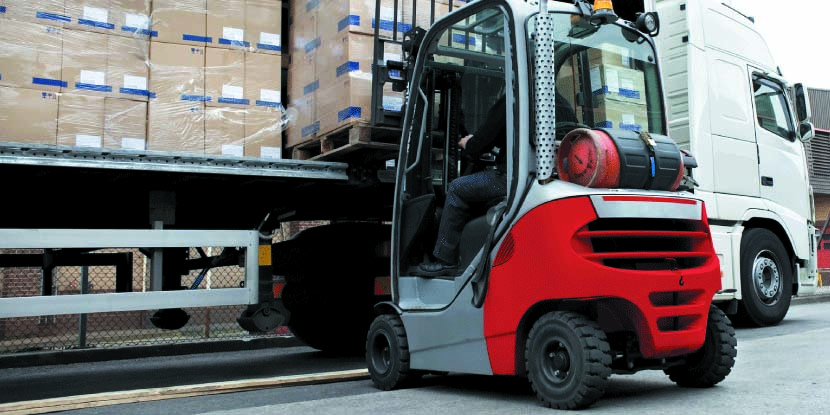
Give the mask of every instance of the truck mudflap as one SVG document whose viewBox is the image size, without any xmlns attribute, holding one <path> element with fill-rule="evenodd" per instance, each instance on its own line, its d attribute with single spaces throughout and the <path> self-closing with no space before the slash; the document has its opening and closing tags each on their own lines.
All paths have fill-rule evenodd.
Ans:
<svg viewBox="0 0 830 415">
<path fill-rule="evenodd" d="M 517 335 L 525 325 L 532 325 L 533 311 L 543 307 L 548 311 L 561 305 L 592 310 L 604 332 L 629 331 L 637 333 L 641 357 L 648 359 L 671 357 L 691 353 L 703 345 L 711 299 L 721 287 L 719 266 L 710 235 L 703 202 L 687 198 L 616 194 L 604 196 L 576 197 L 549 202 L 532 210 L 518 220 L 506 237 L 511 243 L 503 243 L 491 272 L 490 289 L 484 305 L 484 330 L 493 371 L 498 374 L 515 374 L 517 357 L 523 355 L 524 339 Z M 510 252 L 501 252 L 507 246 Z"/>
</svg>

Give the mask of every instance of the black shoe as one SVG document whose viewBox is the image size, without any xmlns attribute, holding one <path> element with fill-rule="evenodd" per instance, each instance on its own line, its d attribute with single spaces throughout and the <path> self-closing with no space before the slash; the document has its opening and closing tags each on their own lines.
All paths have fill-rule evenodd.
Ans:
<svg viewBox="0 0 830 415">
<path fill-rule="evenodd" d="M 453 275 L 457 273 L 456 264 L 447 264 L 439 260 L 435 262 L 426 262 L 419 265 L 413 274 L 419 276 L 427 276 L 432 277 Z"/>
</svg>

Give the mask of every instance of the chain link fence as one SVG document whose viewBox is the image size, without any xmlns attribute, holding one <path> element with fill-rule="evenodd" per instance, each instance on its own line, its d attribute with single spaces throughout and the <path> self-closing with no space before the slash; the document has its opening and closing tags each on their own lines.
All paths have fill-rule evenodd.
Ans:
<svg viewBox="0 0 830 415">
<path fill-rule="evenodd" d="M 50 315 L 34 317 L 0 319 L 0 354 L 45 351 L 186 343 L 224 339 L 246 339 L 257 337 L 290 336 L 290 331 L 284 326 L 269 333 L 253 335 L 239 327 L 236 320 L 247 306 L 232 306 L 189 308 L 184 309 L 190 316 L 188 323 L 180 330 L 165 330 L 157 328 L 149 321 L 155 310 L 65 315 Z M 84 292 L 92 294 L 116 292 L 116 266 L 62 266 L 54 268 L 51 295 L 78 295 Z M 42 294 L 42 272 L 40 268 L 0 268 L 0 296 L 5 298 L 38 296 Z M 95 253 L 132 254 L 132 292 L 142 292 L 150 288 L 150 260 L 138 250 L 124 249 L 99 250 Z M 220 267 L 207 272 L 197 289 L 237 288 L 244 282 L 244 267 Z M 282 241 L 307 228 L 328 222 L 293 222 L 284 224 L 274 238 L 274 242 Z M 182 278 L 182 286 L 191 288 L 199 273 L 197 269 Z M 44 250 L 3 250 L 1 254 L 42 254 Z M 208 256 L 218 255 L 222 248 L 201 247 Z M 199 258 L 198 250 L 190 249 L 190 258 Z"/>
</svg>

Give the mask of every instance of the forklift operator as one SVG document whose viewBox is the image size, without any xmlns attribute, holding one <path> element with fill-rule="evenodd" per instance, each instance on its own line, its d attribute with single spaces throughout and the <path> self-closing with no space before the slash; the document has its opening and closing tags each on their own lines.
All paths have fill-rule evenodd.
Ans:
<svg viewBox="0 0 830 415">
<path fill-rule="evenodd" d="M 487 168 L 469 175 L 458 177 L 449 184 L 436 242 L 432 255 L 434 260 L 420 264 L 414 274 L 429 277 L 453 275 L 457 274 L 457 266 L 459 259 L 459 245 L 463 228 L 469 219 L 470 205 L 474 203 L 483 204 L 506 195 L 506 109 L 506 95 L 502 95 L 488 112 L 483 125 L 474 133 L 461 138 L 458 144 L 469 156 L 476 160 L 483 154 L 498 146 L 500 150 L 496 155 L 496 168 Z M 556 118 L 565 122 L 577 122 L 576 115 L 570 103 L 556 91 Z"/>
</svg>

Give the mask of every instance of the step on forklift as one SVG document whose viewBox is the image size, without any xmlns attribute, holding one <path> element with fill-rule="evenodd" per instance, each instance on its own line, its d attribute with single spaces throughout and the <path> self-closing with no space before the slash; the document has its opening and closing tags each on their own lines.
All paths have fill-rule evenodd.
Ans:
<svg viewBox="0 0 830 415">
<path fill-rule="evenodd" d="M 415 29 L 405 34 L 403 60 L 394 64 L 408 93 L 398 162 L 391 249 L 392 300 L 375 305 L 376 316 L 367 334 L 366 359 L 373 384 L 384 391 L 407 386 L 428 372 L 525 376 L 544 406 L 572 410 L 590 406 L 602 396 L 609 376 L 649 369 L 663 370 L 675 384 L 686 387 L 710 387 L 724 380 L 735 364 L 737 342 L 729 319 L 711 300 L 721 289 L 719 263 L 713 247 L 704 204 L 687 191 L 695 184 L 689 175 L 697 161 L 667 136 L 663 91 L 653 38 L 659 31 L 659 18 L 654 13 L 639 13 L 633 21 L 620 19 L 609 1 L 541 2 L 538 7 L 516 0 L 477 0 L 450 13 L 426 31 Z M 450 182 L 463 174 L 487 167 L 496 152 L 507 158 L 505 197 L 469 209 L 469 219 L 463 229 L 455 274 L 430 277 L 413 272 L 431 254 Z M 506 99 L 507 145 L 475 160 L 465 156 L 458 139 L 482 124 L 489 108 L 502 96 Z M 565 109 L 573 113 L 569 120 L 561 115 Z"/>
</svg>

